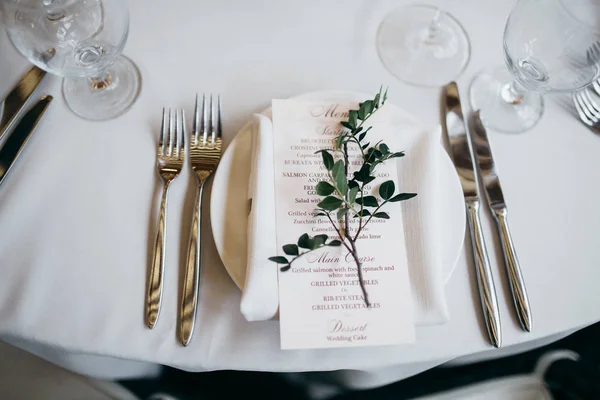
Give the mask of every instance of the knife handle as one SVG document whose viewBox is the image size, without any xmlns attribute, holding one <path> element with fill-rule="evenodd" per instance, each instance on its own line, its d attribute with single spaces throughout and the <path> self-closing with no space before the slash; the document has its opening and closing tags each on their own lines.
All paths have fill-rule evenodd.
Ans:
<svg viewBox="0 0 600 400">
<path fill-rule="evenodd" d="M 507 211 L 505 207 L 500 209 L 494 209 L 493 211 L 502 245 L 503 252 L 506 270 L 515 307 L 521 326 L 526 332 L 531 332 L 532 324 L 532 319 L 530 306 L 528 297 L 517 256 L 507 222 Z"/>
<path fill-rule="evenodd" d="M 484 241 L 479 213 L 480 204 L 479 200 L 474 199 L 466 200 L 466 206 L 471 239 L 472 247 L 476 270 L 479 293 L 484 317 L 489 337 L 492 345 L 498 348 L 501 347 L 501 329 L 499 312 L 494 282 L 487 252 Z"/>
</svg>

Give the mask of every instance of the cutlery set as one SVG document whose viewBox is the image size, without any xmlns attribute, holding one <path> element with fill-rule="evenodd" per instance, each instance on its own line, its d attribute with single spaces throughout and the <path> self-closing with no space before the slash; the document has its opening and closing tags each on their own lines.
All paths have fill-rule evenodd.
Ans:
<svg viewBox="0 0 600 400">
<path fill-rule="evenodd" d="M 484 319 L 491 343 L 496 347 L 500 347 L 502 342 L 501 333 L 501 326 L 495 287 L 482 229 L 480 215 L 480 182 L 484 189 L 489 207 L 495 219 L 502 246 L 506 270 L 513 300 L 520 324 L 523 330 L 530 332 L 532 327 L 532 318 L 527 293 L 507 221 L 507 210 L 499 180 L 497 174 L 486 131 L 481 122 L 478 111 L 473 114 L 470 131 L 464 120 L 460 98 L 456 82 L 451 82 L 444 89 L 442 128 L 449 145 L 451 155 L 463 188 L 478 286 Z"/>
<path fill-rule="evenodd" d="M 207 100 L 204 94 L 200 105 L 198 95 L 196 99 L 192 133 L 189 137 L 189 157 L 190 166 L 196 178 L 197 187 L 188 254 L 184 271 L 183 290 L 179 312 L 179 321 L 178 337 L 184 347 L 190 343 L 193 334 L 198 303 L 199 277 L 201 265 L 201 236 L 203 189 L 205 184 L 216 168 L 220 160 L 222 152 L 221 106 L 219 97 L 214 100 L 212 94 Z M 157 170 L 164 184 L 159 216 L 157 233 L 149 276 L 147 291 L 145 313 L 146 325 L 151 329 L 155 327 L 159 316 L 163 291 L 163 280 L 165 264 L 167 200 L 170 183 L 176 178 L 184 167 L 186 134 L 184 110 L 163 109 L 161 134 L 157 152 Z"/>
</svg>

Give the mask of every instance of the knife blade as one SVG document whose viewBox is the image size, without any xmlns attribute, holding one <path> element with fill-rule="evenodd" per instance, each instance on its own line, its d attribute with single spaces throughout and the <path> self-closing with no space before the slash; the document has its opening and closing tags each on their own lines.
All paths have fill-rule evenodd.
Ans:
<svg viewBox="0 0 600 400">
<path fill-rule="evenodd" d="M 4 145 L 0 151 L 0 186 L 7 175 L 25 146 L 29 138 L 40 120 L 44 114 L 53 97 L 48 95 L 41 98 L 22 118 L 8 137 Z"/>
<path fill-rule="evenodd" d="M 488 256 L 483 236 L 479 213 L 480 203 L 476 166 L 463 115 L 458 89 L 455 82 L 451 82 L 443 89 L 443 109 L 445 116 L 442 120 L 442 130 L 450 146 L 450 152 L 462 185 L 474 259 L 482 311 L 491 343 L 495 347 L 501 347 L 501 327 L 495 287 Z"/>
<path fill-rule="evenodd" d="M 478 168 L 486 194 L 488 205 L 494 217 L 501 242 L 505 265 L 514 304 L 521 327 L 527 332 L 531 332 L 532 324 L 532 315 L 528 297 L 520 266 L 508 225 L 507 216 L 507 209 L 497 172 L 486 129 L 483 125 L 478 111 L 473 114 L 472 122 L 471 139 L 476 156 Z"/>
<path fill-rule="evenodd" d="M 0 121 L 0 139 L 7 133 L 23 109 L 28 100 L 46 74 L 46 72 L 34 65 L 30 70 L 23 75 L 16 85 L 7 96 L 4 101 L 4 106 Z"/>
</svg>

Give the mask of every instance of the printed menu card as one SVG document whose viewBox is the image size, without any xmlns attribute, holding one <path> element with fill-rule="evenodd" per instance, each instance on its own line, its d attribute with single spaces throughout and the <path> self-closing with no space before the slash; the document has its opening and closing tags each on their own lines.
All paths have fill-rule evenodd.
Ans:
<svg viewBox="0 0 600 400">
<path fill-rule="evenodd" d="M 362 268 L 366 290 L 370 305 L 367 307 L 359 282 L 357 268 L 352 255 L 345 246 L 320 248 L 297 258 L 288 270 L 279 272 L 279 289 L 281 349 L 296 349 L 391 345 L 415 342 L 412 300 L 409 282 L 401 210 L 399 203 L 387 203 L 381 210 L 390 215 L 389 219 L 374 218 L 360 233 L 356 245 Z M 333 148 L 335 139 L 343 128 L 339 122 L 347 120 L 349 110 L 358 108 L 358 104 L 349 102 L 320 102 L 297 100 L 273 100 L 273 108 L 275 191 L 276 201 L 277 248 L 281 250 L 283 245 L 296 243 L 301 235 L 328 235 L 328 240 L 339 239 L 338 234 L 327 216 L 314 216 L 318 203 L 324 198 L 316 194 L 315 185 L 321 181 L 328 181 L 328 174 L 318 150 Z M 388 109 L 384 105 L 364 125 L 373 127 L 369 134 L 369 141 L 374 144 L 383 139 L 394 152 L 399 133 L 394 131 Z M 378 196 L 379 185 L 388 179 L 397 182 L 397 159 L 390 159 L 377 167 L 375 180 L 368 185 L 364 194 Z M 349 176 L 361 165 L 361 157 L 357 146 L 351 155 Z M 351 218 L 350 232 L 356 233 L 357 218 Z M 335 210 L 331 219 L 337 223 Z"/>
</svg>

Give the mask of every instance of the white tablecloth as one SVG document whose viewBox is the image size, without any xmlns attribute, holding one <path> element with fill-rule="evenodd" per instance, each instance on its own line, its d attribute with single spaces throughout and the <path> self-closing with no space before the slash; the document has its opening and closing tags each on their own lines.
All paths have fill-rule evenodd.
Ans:
<svg viewBox="0 0 600 400">
<path fill-rule="evenodd" d="M 212 241 L 209 217 L 205 219 L 198 327 L 190 347 L 181 348 L 175 336 L 180 269 L 187 247 L 195 184 L 188 168 L 172 185 L 169 202 L 167 261 L 163 307 L 157 328 L 150 332 L 143 323 L 145 277 L 155 232 L 159 197 L 159 180 L 155 171 L 154 158 L 162 106 L 184 107 L 190 116 L 196 91 L 220 93 L 223 101 L 224 130 L 227 143 L 252 113 L 264 109 L 271 100 L 317 90 L 337 89 L 373 92 L 382 84 L 390 86 L 390 99 L 425 122 L 436 123 L 439 118 L 439 90 L 415 88 L 399 83 L 380 64 L 373 44 L 377 25 L 387 10 L 410 1 L 391 0 L 301 1 L 249 0 L 147 2 L 131 0 L 131 33 L 125 53 L 139 65 L 144 83 L 139 100 L 129 112 L 116 120 L 100 123 L 79 119 L 69 112 L 61 98 L 58 78 L 48 81 L 41 90 L 57 97 L 16 166 L 0 189 L 0 338 L 55 358 L 102 356 L 169 365 L 189 370 L 235 369 L 286 371 L 354 369 L 365 370 L 402 365 L 414 373 L 445 361 L 490 349 L 481 318 L 468 246 L 447 288 L 451 321 L 443 326 L 418 328 L 415 345 L 369 349 L 367 358 L 361 349 L 280 351 L 277 322 L 246 323 L 239 310 L 240 294 L 221 264 Z M 531 132 L 518 135 L 490 133 L 509 210 L 510 222 L 533 312 L 533 333 L 522 333 L 515 318 L 503 273 L 491 218 L 486 211 L 485 230 L 498 289 L 504 346 L 529 345 L 600 320 L 600 297 L 598 291 L 600 256 L 600 138 L 579 124 L 564 108 L 549 100 L 545 116 Z M 485 66 L 502 64 L 502 30 L 513 1 L 465 0 L 441 3 L 465 25 L 472 41 L 472 60 L 458 82 L 468 109 L 468 85 L 476 72 Z M 5 93 L 27 66 L 2 33 L 0 37 L 0 93 Z"/>
</svg>

